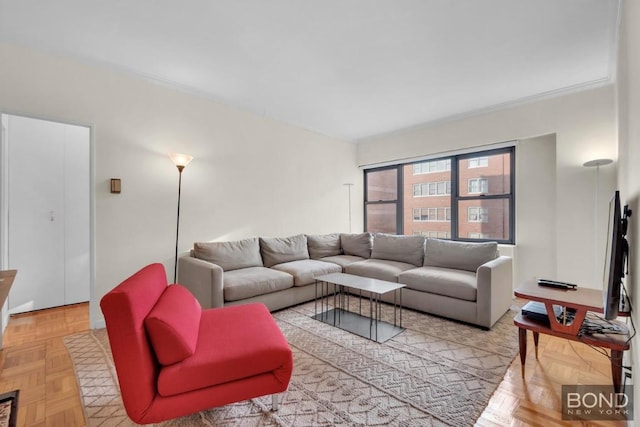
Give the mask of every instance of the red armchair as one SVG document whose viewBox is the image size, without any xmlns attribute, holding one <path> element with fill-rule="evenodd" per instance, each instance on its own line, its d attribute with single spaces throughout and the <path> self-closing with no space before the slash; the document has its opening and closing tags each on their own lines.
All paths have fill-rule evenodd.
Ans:
<svg viewBox="0 0 640 427">
<path fill-rule="evenodd" d="M 293 368 L 292 354 L 289 345 L 266 307 L 262 303 L 203 310 L 190 292 L 180 285 L 168 286 L 164 267 L 160 264 L 151 264 L 127 279 L 103 297 L 100 304 L 104 316 L 123 401 L 127 414 L 134 422 L 142 424 L 153 423 L 186 415 L 206 409 L 269 394 L 273 394 L 273 410 L 277 409 L 277 394 L 287 389 Z"/>
</svg>

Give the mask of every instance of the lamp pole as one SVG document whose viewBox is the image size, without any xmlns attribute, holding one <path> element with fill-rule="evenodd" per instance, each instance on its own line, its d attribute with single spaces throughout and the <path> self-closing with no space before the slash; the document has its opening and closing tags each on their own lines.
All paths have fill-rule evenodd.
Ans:
<svg viewBox="0 0 640 427">
<path fill-rule="evenodd" d="M 175 253 L 174 262 L 174 278 L 173 283 L 176 283 L 177 279 L 177 264 L 179 240 L 179 227 L 180 221 L 179 217 L 180 213 L 181 188 L 182 171 L 184 170 L 184 166 L 177 166 L 179 173 L 178 199 L 177 206 L 177 212 L 176 235 Z"/>
<path fill-rule="evenodd" d="M 349 233 L 353 232 L 352 231 L 352 214 L 351 193 L 351 187 L 355 184 L 351 183 L 345 183 L 344 185 L 348 187 L 348 203 Z"/>
<path fill-rule="evenodd" d="M 177 283 L 177 264 L 178 258 L 179 236 L 180 212 L 181 190 L 181 185 L 182 173 L 184 169 L 191 161 L 193 157 L 189 155 L 176 153 L 170 153 L 169 156 L 174 163 L 177 168 L 179 172 L 178 198 L 177 209 L 176 236 L 175 246 L 174 269 L 174 276 L 173 283 Z"/>
<path fill-rule="evenodd" d="M 596 167 L 596 182 L 595 195 L 594 218 L 595 225 L 594 230 L 594 284 L 598 282 L 598 261 L 597 263 L 599 248 L 598 230 L 599 216 L 599 208 L 600 176 L 600 167 L 610 164 L 614 161 L 610 159 L 596 159 L 585 162 L 582 166 L 589 168 Z"/>
</svg>

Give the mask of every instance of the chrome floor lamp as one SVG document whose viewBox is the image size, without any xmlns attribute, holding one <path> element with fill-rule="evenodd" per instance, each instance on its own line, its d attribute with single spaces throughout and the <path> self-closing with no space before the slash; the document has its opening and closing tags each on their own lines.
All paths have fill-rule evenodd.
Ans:
<svg viewBox="0 0 640 427">
<path fill-rule="evenodd" d="M 179 239 L 180 209 L 181 187 L 181 181 L 182 173 L 185 167 L 193 160 L 193 156 L 185 154 L 175 153 L 169 153 L 169 156 L 177 168 L 179 172 L 178 200 L 177 209 L 176 239 L 175 246 L 174 273 L 174 278 L 173 283 L 176 283 L 177 279 L 177 269 L 178 249 Z"/>
<path fill-rule="evenodd" d="M 599 250 L 598 228 L 599 222 L 599 217 L 598 212 L 600 207 L 599 204 L 600 182 L 600 167 L 611 164 L 614 161 L 610 159 L 595 159 L 584 163 L 583 166 L 589 168 L 596 167 L 596 183 L 595 192 L 594 221 L 595 225 L 594 232 L 594 279 L 594 283 L 597 283 L 599 275 L 598 272 L 599 267 L 597 262 Z"/>
</svg>

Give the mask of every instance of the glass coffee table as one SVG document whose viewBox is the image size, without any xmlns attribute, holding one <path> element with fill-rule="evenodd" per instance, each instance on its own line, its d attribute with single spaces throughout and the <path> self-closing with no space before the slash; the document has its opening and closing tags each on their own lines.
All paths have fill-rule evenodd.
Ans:
<svg viewBox="0 0 640 427">
<path fill-rule="evenodd" d="M 393 282 L 342 273 L 332 273 L 315 277 L 315 296 L 314 319 L 318 320 L 371 340 L 382 343 L 395 336 L 406 329 L 402 327 L 402 289 L 405 285 Z M 389 293 L 393 291 L 393 323 L 381 320 L 382 309 L 381 302 L 382 295 Z M 358 308 L 357 312 L 349 310 L 351 294 L 358 298 L 357 304 Z M 363 315 L 363 297 L 365 301 L 365 312 L 368 298 L 368 316 Z M 334 285 L 333 293 L 329 295 L 329 285 Z M 333 300 L 333 308 L 329 308 L 331 300 Z M 320 293 L 317 292 L 320 285 Z"/>
</svg>

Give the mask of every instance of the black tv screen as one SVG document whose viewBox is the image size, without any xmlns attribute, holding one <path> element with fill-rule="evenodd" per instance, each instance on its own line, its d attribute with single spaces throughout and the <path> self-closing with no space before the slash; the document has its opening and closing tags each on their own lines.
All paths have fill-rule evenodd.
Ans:
<svg viewBox="0 0 640 427">
<path fill-rule="evenodd" d="M 624 264 L 624 239 L 619 191 L 616 190 L 609 204 L 609 216 L 607 240 L 603 279 L 604 317 L 608 320 L 612 320 L 617 317 L 619 308 Z"/>
</svg>

